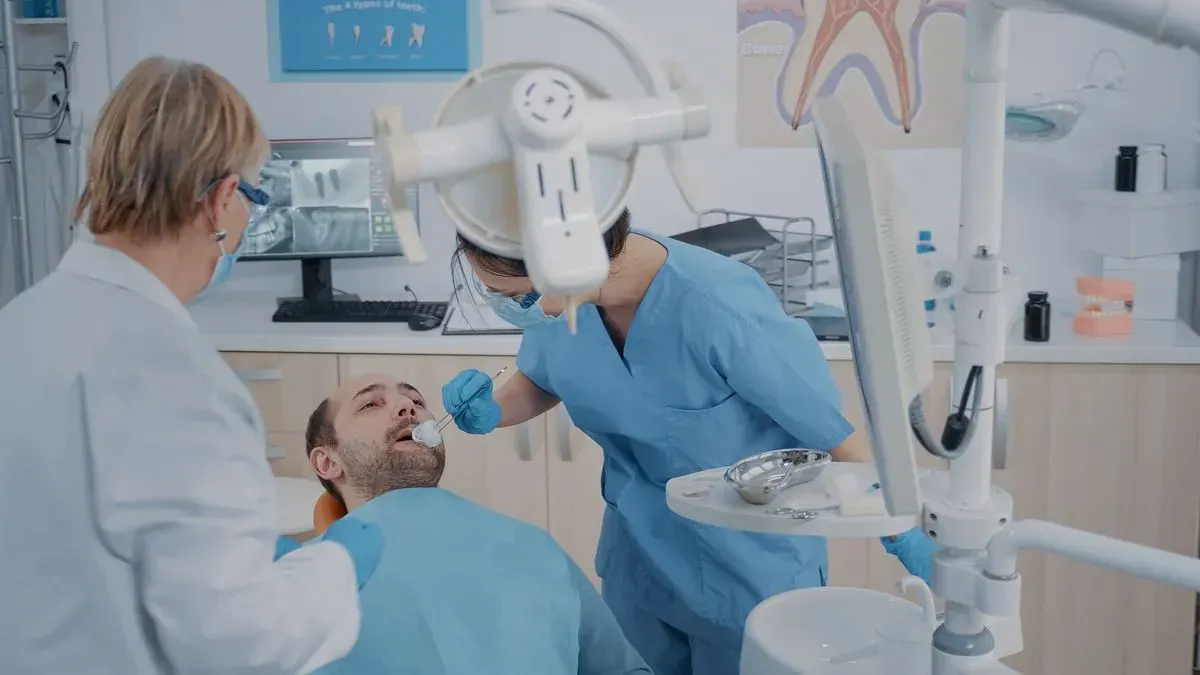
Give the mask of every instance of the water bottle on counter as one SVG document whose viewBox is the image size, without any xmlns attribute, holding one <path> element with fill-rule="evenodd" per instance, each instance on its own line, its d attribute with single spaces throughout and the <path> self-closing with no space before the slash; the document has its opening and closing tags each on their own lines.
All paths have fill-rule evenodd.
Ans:
<svg viewBox="0 0 1200 675">
<path fill-rule="evenodd" d="M 932 233 L 928 230 L 921 230 L 918 234 L 918 242 L 916 246 L 916 251 L 918 255 L 933 253 L 937 250 L 932 241 Z M 935 324 L 936 300 L 932 299 L 926 299 L 924 303 L 927 326 L 932 328 Z"/>
</svg>

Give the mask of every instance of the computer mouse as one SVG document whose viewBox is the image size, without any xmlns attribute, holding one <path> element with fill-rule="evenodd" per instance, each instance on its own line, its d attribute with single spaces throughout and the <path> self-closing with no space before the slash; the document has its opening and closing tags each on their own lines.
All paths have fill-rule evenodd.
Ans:
<svg viewBox="0 0 1200 675">
<path fill-rule="evenodd" d="M 417 331 L 426 331 L 431 330 L 439 326 L 442 321 L 440 318 L 430 315 L 413 313 L 408 320 L 408 326 L 410 330 Z"/>
</svg>

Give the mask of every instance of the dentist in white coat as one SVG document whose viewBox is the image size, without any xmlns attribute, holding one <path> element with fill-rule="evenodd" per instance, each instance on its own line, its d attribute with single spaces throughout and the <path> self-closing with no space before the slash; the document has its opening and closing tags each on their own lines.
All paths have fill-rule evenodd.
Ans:
<svg viewBox="0 0 1200 675">
<path fill-rule="evenodd" d="M 53 273 L 0 311 L 0 672 L 25 675 L 264 674 L 309 672 L 348 653 L 359 632 L 358 590 L 372 574 L 384 544 L 377 527 L 352 520 L 329 542 L 303 548 L 277 537 L 273 490 L 262 421 L 246 389 L 194 325 L 185 306 L 226 278 L 247 227 L 250 205 L 267 199 L 255 185 L 268 145 L 246 101 L 228 81 L 204 65 L 150 58 L 136 65 L 112 94 L 98 122 L 88 160 L 88 179 L 76 215 L 86 212 L 96 243 L 76 242 Z"/>
</svg>

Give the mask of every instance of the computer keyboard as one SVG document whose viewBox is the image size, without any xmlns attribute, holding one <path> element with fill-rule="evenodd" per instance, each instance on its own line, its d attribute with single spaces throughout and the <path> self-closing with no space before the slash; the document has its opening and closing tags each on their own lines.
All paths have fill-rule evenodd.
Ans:
<svg viewBox="0 0 1200 675">
<path fill-rule="evenodd" d="M 320 301 L 291 300 L 280 303 L 273 316 L 273 322 L 328 323 L 358 323 L 373 322 L 396 323 L 408 322 L 414 314 L 435 317 L 439 322 L 444 319 L 448 310 L 449 302 L 430 302 L 410 300 L 398 301 L 348 300 Z"/>
</svg>

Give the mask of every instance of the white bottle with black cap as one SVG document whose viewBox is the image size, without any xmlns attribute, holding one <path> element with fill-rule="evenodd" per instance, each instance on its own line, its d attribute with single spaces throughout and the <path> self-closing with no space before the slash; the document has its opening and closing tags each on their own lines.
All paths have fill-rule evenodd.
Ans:
<svg viewBox="0 0 1200 675">
<path fill-rule="evenodd" d="M 1138 147 L 1136 170 L 1136 192 L 1149 194 L 1165 192 L 1167 184 L 1167 158 L 1163 144 L 1149 144 Z"/>
</svg>

